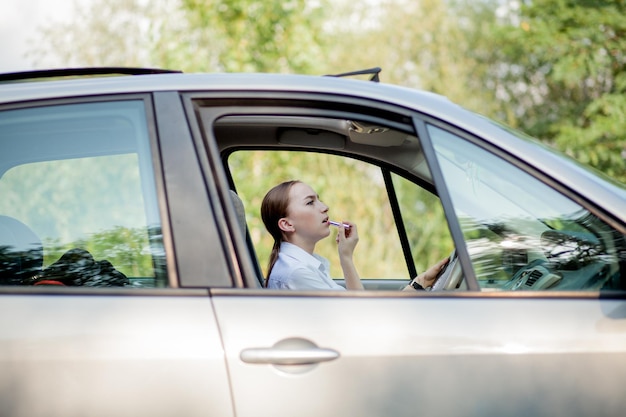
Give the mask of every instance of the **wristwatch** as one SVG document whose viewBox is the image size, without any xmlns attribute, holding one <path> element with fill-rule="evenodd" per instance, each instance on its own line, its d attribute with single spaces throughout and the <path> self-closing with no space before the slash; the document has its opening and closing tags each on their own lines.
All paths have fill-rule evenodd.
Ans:
<svg viewBox="0 0 626 417">
<path fill-rule="evenodd" d="M 415 279 L 412 280 L 409 285 L 413 287 L 416 290 L 425 290 L 425 288 L 420 285 L 415 278 Z"/>
</svg>

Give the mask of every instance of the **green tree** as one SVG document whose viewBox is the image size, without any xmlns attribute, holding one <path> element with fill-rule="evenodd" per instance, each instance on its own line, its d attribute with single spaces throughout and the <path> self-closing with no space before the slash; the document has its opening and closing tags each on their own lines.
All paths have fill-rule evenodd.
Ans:
<svg viewBox="0 0 626 417">
<path fill-rule="evenodd" d="M 301 0 L 182 0 L 182 6 L 186 13 L 191 28 L 196 34 L 199 48 L 206 47 L 214 50 L 218 59 L 216 69 L 224 71 L 254 72 L 288 72 L 309 73 L 316 72 L 323 57 L 324 45 L 322 25 L 327 11 L 323 0 L 315 2 Z"/>
<path fill-rule="evenodd" d="M 491 66 L 501 74 L 499 86 L 505 100 L 510 100 L 510 107 L 516 111 L 515 116 L 506 119 L 532 135 L 548 141 L 583 163 L 590 165 L 626 183 L 626 168 L 623 155 L 626 143 L 626 2 L 622 0 L 535 0 L 526 3 L 517 11 L 513 10 L 494 33 L 494 46 L 500 50 L 500 56 Z"/>
<path fill-rule="evenodd" d="M 41 67 L 51 63 L 60 66 L 129 66 L 174 68 L 188 72 L 207 71 L 239 71 L 316 73 L 324 57 L 323 31 L 322 27 L 327 10 L 323 0 L 313 3 L 305 0 L 273 1 L 248 0 L 100 0 L 77 8 L 77 19 L 67 22 L 55 22 L 40 29 L 41 43 L 30 54 Z"/>
<path fill-rule="evenodd" d="M 76 2 L 76 17 L 71 21 L 52 22 L 40 29 L 40 37 L 35 48 L 29 54 L 39 66 L 59 66 L 63 67 L 80 66 L 141 66 L 146 67 L 161 64 L 152 60 L 152 51 L 156 49 L 157 44 L 167 21 L 161 16 L 168 16 L 176 21 L 174 14 L 176 10 L 173 6 L 172 0 L 152 0 L 147 3 L 140 0 L 101 0 L 80 6 Z M 163 47 L 162 42 L 158 46 Z"/>
<path fill-rule="evenodd" d="M 106 260 L 110 262 L 121 272 L 130 277 L 155 277 L 153 257 L 157 257 L 150 251 L 148 231 L 142 228 L 127 228 L 118 226 L 111 229 L 93 234 L 87 239 L 80 239 L 72 242 L 62 243 L 57 240 L 48 239 L 43 243 L 46 250 L 44 260 L 44 268 L 55 262 L 68 250 L 78 248 L 86 250 L 92 254 L 96 260 Z"/>
<path fill-rule="evenodd" d="M 331 64 L 329 71 L 339 72 L 376 66 L 382 67 L 381 78 L 383 82 L 418 88 L 445 95 L 453 101 L 484 114 L 492 114 L 500 106 L 489 84 L 491 77 L 488 57 L 492 57 L 489 32 L 495 20 L 494 6 L 497 2 L 493 0 L 474 1 L 468 0 L 383 0 L 371 3 L 371 7 L 354 7 L 353 2 L 338 2 L 335 6 L 334 19 L 328 23 L 333 39 L 327 55 Z"/>
</svg>

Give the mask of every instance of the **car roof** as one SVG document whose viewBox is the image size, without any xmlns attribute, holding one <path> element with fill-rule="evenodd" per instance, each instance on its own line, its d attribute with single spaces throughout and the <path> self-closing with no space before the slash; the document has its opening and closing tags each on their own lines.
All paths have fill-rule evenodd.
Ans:
<svg viewBox="0 0 626 417">
<path fill-rule="evenodd" d="M 305 75 L 259 73 L 168 73 L 163 74 L 86 78 L 61 79 L 33 82 L 15 82 L 0 84 L 0 104 L 17 101 L 24 101 L 54 98 L 129 93 L 140 93 L 164 91 L 179 91 L 183 92 L 200 91 L 264 91 L 315 92 L 340 95 L 361 96 L 383 100 L 387 97 L 393 97 L 393 103 L 397 104 L 404 94 L 414 103 L 415 97 L 423 97 L 431 107 L 434 101 L 454 105 L 442 95 L 381 83 L 368 82 L 360 80 L 332 77 Z"/>
<path fill-rule="evenodd" d="M 149 73 L 141 75 L 129 75 L 105 77 L 58 79 L 46 81 L 0 83 L 0 105 L 17 102 L 63 98 L 173 91 L 182 92 L 270 92 L 315 93 L 338 96 L 364 98 L 394 105 L 417 111 L 439 120 L 449 123 L 464 131 L 482 138 L 513 157 L 522 159 L 570 189 L 592 197 L 592 201 L 601 201 L 604 208 L 622 221 L 626 221 L 626 190 L 619 184 L 615 184 L 559 153 L 531 140 L 524 140 L 488 119 L 467 110 L 438 94 L 389 84 L 344 78 L 305 75 L 254 73 Z"/>
</svg>

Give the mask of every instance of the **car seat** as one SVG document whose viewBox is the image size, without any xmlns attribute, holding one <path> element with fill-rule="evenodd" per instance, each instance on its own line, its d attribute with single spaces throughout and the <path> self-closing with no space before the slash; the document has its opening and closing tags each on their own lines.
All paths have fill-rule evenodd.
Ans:
<svg viewBox="0 0 626 417">
<path fill-rule="evenodd" d="M 230 197 L 236 212 L 237 216 L 238 223 L 240 227 L 240 231 L 244 239 L 246 239 L 247 225 L 246 221 L 245 208 L 243 202 L 239 196 L 234 190 L 230 190 Z M 257 276 L 257 283 L 259 288 L 263 287 L 264 278 L 263 277 L 260 269 L 257 262 L 256 266 Z M 256 256 L 253 255 L 252 259 L 256 259 Z M 253 251 L 253 247 L 251 250 Z"/>
<path fill-rule="evenodd" d="M 20 221 L 11 217 L 0 215 L 0 285 L 20 285 L 24 281 L 41 272 L 43 263 L 43 248 L 42 243 L 38 236 L 26 225 Z"/>
<path fill-rule="evenodd" d="M 245 240 L 246 234 L 246 224 L 245 209 L 243 203 L 241 199 L 235 191 L 230 190 L 230 196 L 236 212 L 238 221 L 240 228 L 240 230 Z"/>
</svg>

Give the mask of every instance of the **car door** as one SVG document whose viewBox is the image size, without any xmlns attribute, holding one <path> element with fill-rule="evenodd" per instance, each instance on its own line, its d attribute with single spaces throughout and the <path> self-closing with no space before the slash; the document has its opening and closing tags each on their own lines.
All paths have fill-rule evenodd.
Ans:
<svg viewBox="0 0 626 417">
<path fill-rule="evenodd" d="M 0 111 L 0 326 L 0 398 L 3 416 L 170 416 L 180 413 L 188 416 L 233 415 L 221 341 L 205 282 L 213 274 L 211 282 L 230 281 L 211 208 L 176 94 L 171 102 L 158 94 L 155 101 L 149 94 L 128 94 L 3 105 Z M 189 260 L 199 245 L 209 254 Z"/>
<path fill-rule="evenodd" d="M 626 312 L 620 284 L 623 225 L 615 230 L 596 209 L 592 211 L 544 180 L 539 180 L 535 171 L 520 168 L 521 163 L 482 146 L 479 138 L 460 133 L 452 124 L 434 123 L 422 114 L 363 99 L 318 97 L 315 103 L 291 97 L 290 107 L 280 107 L 275 93 L 271 102 L 250 94 L 266 106 L 258 109 L 238 96 L 237 106 L 219 110 L 206 101 L 194 109 L 200 114 L 205 145 L 211 148 L 216 141 L 226 163 L 233 148 L 268 149 L 331 153 L 346 158 L 360 159 L 389 174 L 389 181 L 382 185 L 390 194 L 400 246 L 409 250 L 405 284 L 416 268 L 409 265 L 415 245 L 408 236 L 408 221 L 416 205 L 404 205 L 395 190 L 403 181 L 409 190 L 427 187 L 419 178 L 431 177 L 457 251 L 453 266 L 462 279 L 440 291 L 370 290 L 362 291 L 283 291 L 259 289 L 258 276 L 243 278 L 248 288 L 211 288 L 216 315 L 225 349 L 235 411 L 238 416 L 396 415 L 465 416 L 504 415 L 619 415 L 626 404 L 621 394 L 626 370 Z M 260 129 L 249 131 L 251 125 L 265 126 L 262 118 L 309 116 L 353 119 L 386 129 L 397 127 L 397 120 L 412 120 L 413 135 L 419 142 L 424 161 L 400 151 L 394 160 L 382 146 L 330 136 L 308 140 L 294 133 L 272 141 L 273 133 Z M 568 235 L 570 225 L 578 238 L 547 242 L 555 245 L 576 243 L 579 249 L 588 245 L 591 230 L 601 241 L 591 259 L 584 260 L 574 274 L 570 262 L 546 265 L 541 250 L 531 251 L 550 228 Z M 525 280 L 524 268 L 541 265 L 579 288 L 556 291 L 515 292 L 509 281 Z M 552 217 L 547 219 L 531 209 L 525 195 L 493 207 L 489 197 L 508 188 L 520 191 L 519 178 L 524 186 L 537 187 L 541 193 L 530 201 L 542 200 Z M 515 215 L 502 221 L 521 224 L 516 230 L 524 243 L 518 251 L 505 252 L 511 238 L 481 216 L 486 213 L 506 213 L 508 208 Z M 246 183 L 269 176 L 280 166 L 254 161 L 247 166 L 235 164 L 227 169 L 242 169 Z M 247 115 L 248 125 L 237 126 L 237 120 L 228 118 L 229 135 L 217 119 L 236 114 Z M 487 177 L 501 182 L 482 181 L 493 161 L 504 166 Z M 257 231 L 249 218 L 249 242 Z M 412 140 L 402 137 L 396 143 L 400 147 Z M 248 205 L 261 200 L 262 194 L 248 200 Z M 590 282 L 603 281 L 597 287 L 585 287 Z M 550 289 L 553 283 L 536 290 Z"/>
</svg>

